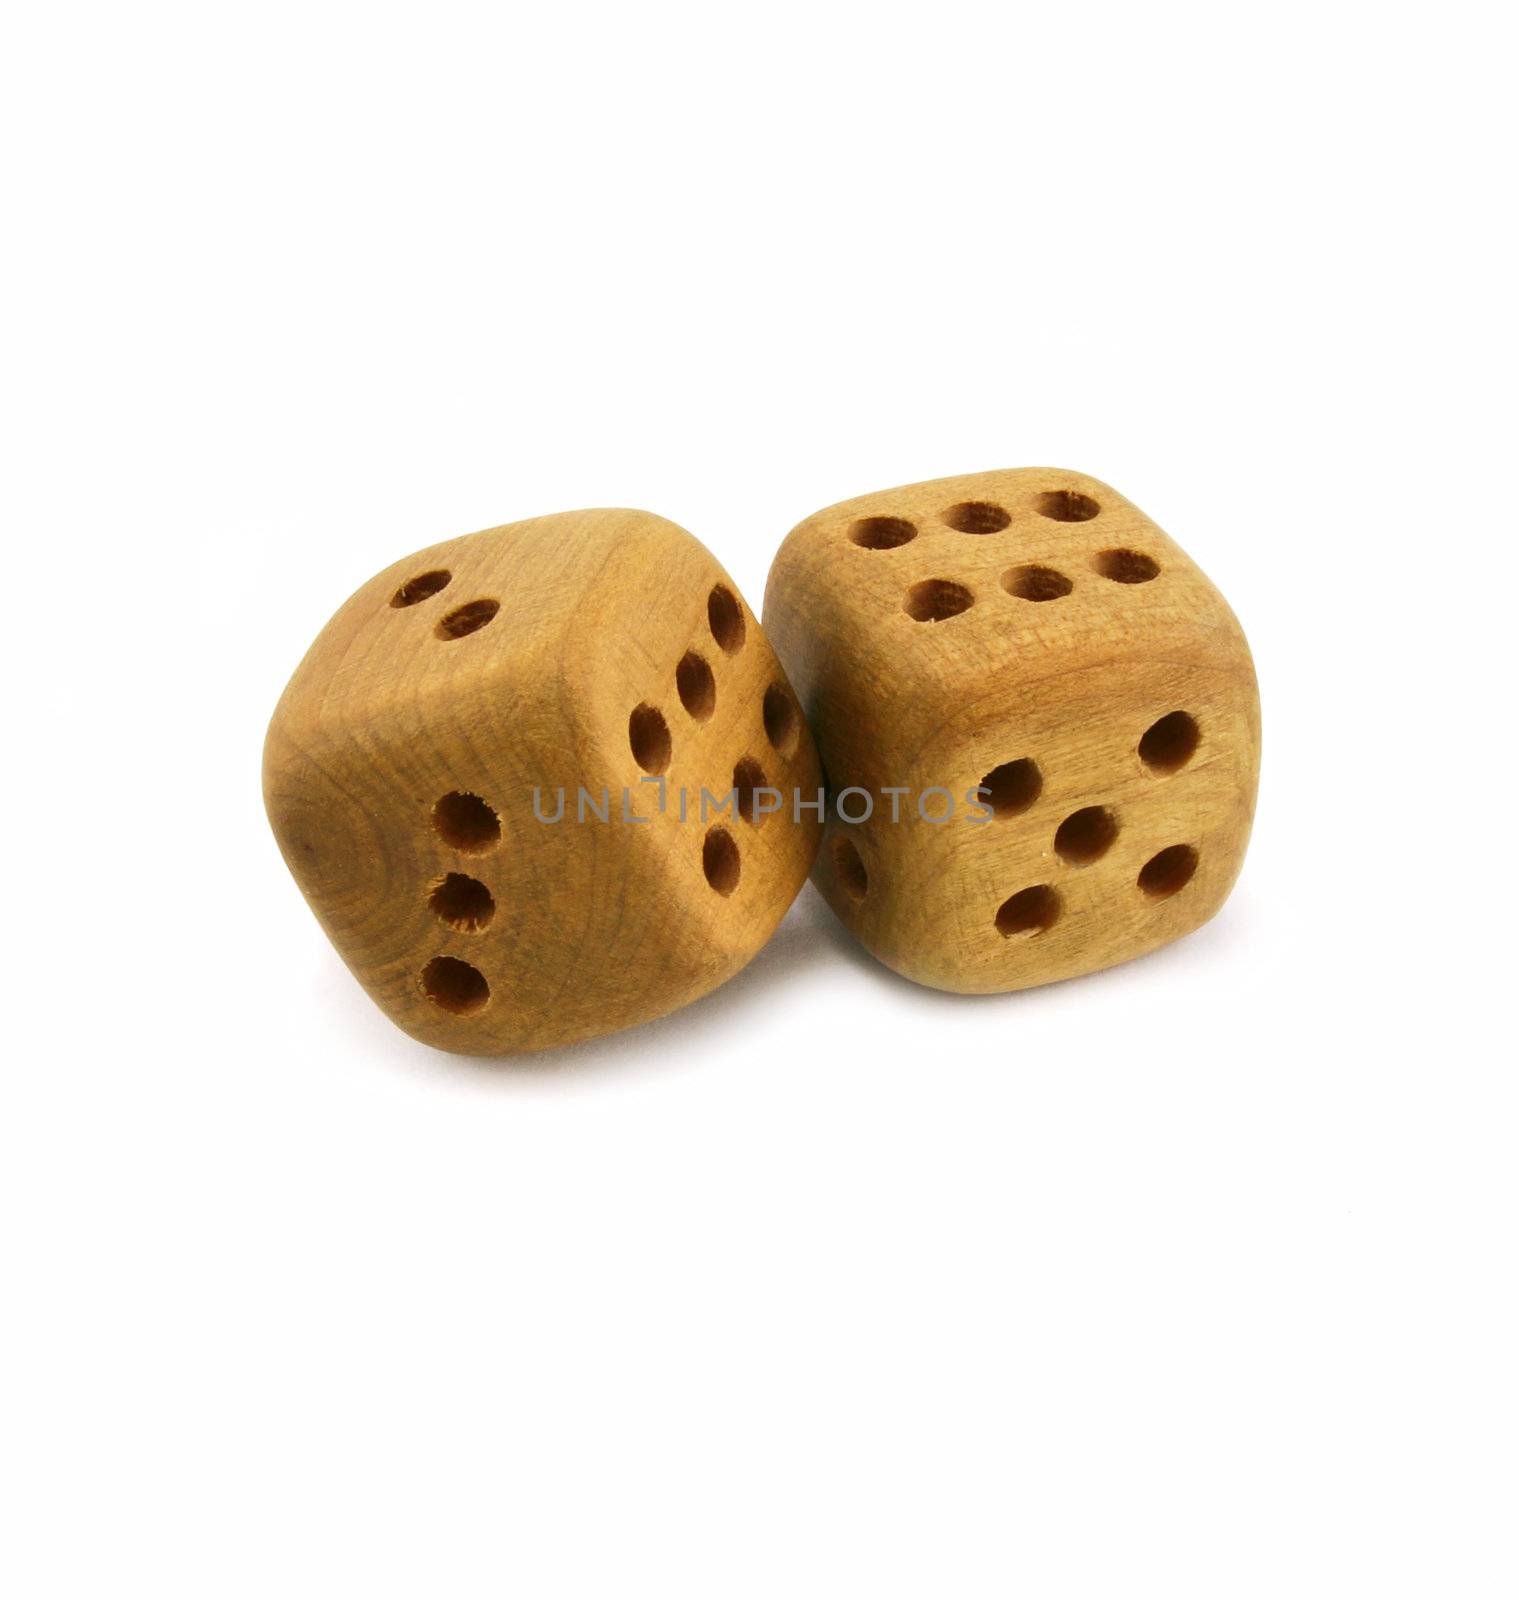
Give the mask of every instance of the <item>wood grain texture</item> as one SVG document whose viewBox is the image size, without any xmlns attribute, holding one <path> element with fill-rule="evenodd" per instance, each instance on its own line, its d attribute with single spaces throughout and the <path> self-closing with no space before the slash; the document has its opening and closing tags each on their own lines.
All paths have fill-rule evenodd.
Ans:
<svg viewBox="0 0 1519 1600">
<path fill-rule="evenodd" d="M 1253 816 L 1260 752 L 1259 700 L 1249 647 L 1226 601 L 1185 553 L 1139 510 L 1101 481 L 1063 469 L 1013 469 L 917 484 L 852 499 L 811 516 L 787 536 L 768 577 L 763 621 L 811 722 L 831 791 L 947 788 L 957 801 L 952 820 L 929 824 L 906 797 L 897 824 L 879 797 L 871 820 L 849 827 L 832 815 L 813 876 L 836 913 L 880 960 L 916 982 L 955 992 L 1000 992 L 1088 973 L 1152 950 L 1196 929 L 1222 905 L 1241 867 Z M 979 822 L 965 797 L 990 776 L 997 816 Z"/>
<path fill-rule="evenodd" d="M 288 866 L 335 947 L 376 1003 L 406 1032 L 438 1048 L 475 1055 L 530 1051 L 586 1039 L 662 1015 L 716 988 L 760 950 L 807 878 L 822 829 L 814 813 L 700 817 L 699 790 L 726 797 L 741 762 L 776 788 L 815 792 L 821 780 L 813 744 L 775 654 L 729 578 L 698 540 L 665 519 L 633 510 L 593 510 L 536 518 L 436 544 L 378 573 L 341 608 L 316 640 L 278 703 L 265 744 L 266 810 Z M 607 820 L 575 818 L 580 789 L 606 797 Z M 664 813 L 650 771 L 657 766 L 666 784 Z M 694 797 L 685 821 L 676 807 L 681 788 Z M 563 821 L 552 817 L 558 789 L 566 791 Z"/>
</svg>

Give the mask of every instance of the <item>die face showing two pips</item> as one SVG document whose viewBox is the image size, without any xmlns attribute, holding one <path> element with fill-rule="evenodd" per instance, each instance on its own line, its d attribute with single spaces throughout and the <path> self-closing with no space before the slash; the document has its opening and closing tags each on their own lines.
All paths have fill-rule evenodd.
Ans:
<svg viewBox="0 0 1519 1600">
<path fill-rule="evenodd" d="M 265 752 L 265 805 L 288 865 L 339 953 L 384 1012 L 411 1035 L 444 1049 L 485 1055 L 546 1048 L 596 1036 L 667 1013 L 716 987 L 758 952 L 791 903 L 810 869 L 821 830 L 815 814 L 789 806 L 792 789 L 815 794 L 820 778 L 811 736 L 764 632 L 711 554 L 678 526 L 644 512 L 590 511 L 538 518 L 435 545 L 377 575 L 337 612 L 294 675 L 271 724 Z M 785 791 L 786 806 L 767 812 L 764 790 Z M 737 808 L 718 807 L 736 789 Z"/>
<path fill-rule="evenodd" d="M 807 711 L 830 784 L 850 822 L 831 819 L 814 877 L 839 916 L 882 961 L 917 981 L 956 992 L 1002 992 L 1097 970 L 1165 944 L 1207 921 L 1229 893 L 1248 843 L 1259 761 L 1259 702 L 1246 640 L 1223 598 L 1173 540 L 1104 483 L 1057 469 L 1018 469 L 913 485 L 845 502 L 806 519 L 782 545 L 766 588 L 765 625 Z"/>
</svg>

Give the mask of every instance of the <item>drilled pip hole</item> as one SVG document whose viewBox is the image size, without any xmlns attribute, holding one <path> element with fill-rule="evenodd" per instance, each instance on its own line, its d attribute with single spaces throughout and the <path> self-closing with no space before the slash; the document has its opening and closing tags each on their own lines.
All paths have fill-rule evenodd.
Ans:
<svg viewBox="0 0 1519 1600">
<path fill-rule="evenodd" d="M 704 658 L 696 651 L 688 651 L 677 665 L 676 674 L 677 691 L 682 704 L 692 718 L 703 723 L 711 717 L 715 708 L 716 686 L 712 670 Z"/>
<path fill-rule="evenodd" d="M 970 591 L 961 585 L 945 579 L 930 579 L 917 583 L 908 589 L 904 602 L 904 611 L 917 622 L 939 622 L 963 613 L 973 605 L 974 598 Z"/>
<path fill-rule="evenodd" d="M 1025 889 L 1008 898 L 998 909 L 995 921 L 997 931 L 1005 937 L 1035 937 L 1045 932 L 1054 925 L 1060 915 L 1061 903 L 1059 894 L 1048 885 L 1037 885 Z"/>
<path fill-rule="evenodd" d="M 1200 740 L 1200 729 L 1194 718 L 1184 711 L 1176 710 L 1157 720 L 1143 735 L 1138 746 L 1138 754 L 1146 766 L 1159 774 L 1169 774 L 1179 770 L 1189 762 L 1196 751 Z"/>
<path fill-rule="evenodd" d="M 468 602 L 445 615 L 437 625 L 435 632 L 437 638 L 447 641 L 462 638 L 483 628 L 495 617 L 499 610 L 499 601 L 492 598 L 482 598 Z"/>
<path fill-rule="evenodd" d="M 651 774 L 661 773 L 667 768 L 671 755 L 671 739 L 665 719 L 656 707 L 643 702 L 631 713 L 629 721 L 629 738 L 631 751 L 637 764 L 645 771 Z"/>
<path fill-rule="evenodd" d="M 495 911 L 495 902 L 490 890 L 483 882 L 464 874 L 450 872 L 433 884 L 428 900 L 429 908 L 446 925 L 460 932 L 482 932 L 489 926 Z"/>
<path fill-rule="evenodd" d="M 869 885 L 867 870 L 857 848 L 852 840 L 842 835 L 835 839 L 831 848 L 835 874 L 841 889 L 848 898 L 858 903 L 866 898 Z"/>
<path fill-rule="evenodd" d="M 724 653 L 735 654 L 743 645 L 746 631 L 742 607 L 736 596 L 725 585 L 717 584 L 711 591 L 708 602 L 708 616 L 710 631 Z"/>
<path fill-rule="evenodd" d="M 982 778 L 980 787 L 988 792 L 982 797 L 997 819 L 1008 818 L 1027 810 L 1037 800 L 1042 789 L 1042 774 L 1033 759 L 1022 758 L 997 766 Z"/>
<path fill-rule="evenodd" d="M 733 787 L 736 793 L 736 808 L 738 815 L 752 826 L 762 826 L 769 814 L 757 812 L 757 790 L 768 787 L 768 779 L 757 761 L 749 757 L 744 757 L 736 764 L 733 774 Z"/>
<path fill-rule="evenodd" d="M 1055 852 L 1068 864 L 1082 866 L 1096 861 L 1106 854 L 1118 836 L 1119 828 L 1116 816 L 1106 808 L 1093 806 L 1080 809 L 1066 818 L 1057 830 L 1054 841 Z"/>
<path fill-rule="evenodd" d="M 942 515 L 942 520 L 951 528 L 969 535 L 988 535 L 1001 531 L 1009 525 L 1011 518 L 1007 511 L 1000 506 L 989 502 L 967 501 L 951 506 Z"/>
<path fill-rule="evenodd" d="M 1141 870 L 1137 880 L 1139 888 L 1151 899 L 1168 898 L 1184 888 L 1194 875 L 1199 859 L 1197 850 L 1189 844 L 1179 844 L 1164 849 L 1151 858 Z"/>
<path fill-rule="evenodd" d="M 427 963 L 420 975 L 421 986 L 428 999 L 448 1013 L 459 1016 L 475 1015 L 484 1010 L 490 1000 L 489 984 L 481 972 L 469 963 L 451 956 L 437 956 Z"/>
<path fill-rule="evenodd" d="M 1040 565 L 1023 565 L 1010 570 L 1002 579 L 1004 588 L 1015 597 L 1034 602 L 1052 601 L 1071 594 L 1073 586 L 1071 580 L 1062 573 L 1052 568 Z"/>
<path fill-rule="evenodd" d="M 432 823 L 434 831 L 450 847 L 464 854 L 482 854 L 495 848 L 500 842 L 501 826 L 498 814 L 485 800 L 472 793 L 454 791 L 441 797 L 433 806 Z"/>
<path fill-rule="evenodd" d="M 1138 584 L 1153 580 L 1160 572 L 1159 564 L 1147 554 L 1127 548 L 1117 548 L 1102 551 L 1093 558 L 1093 567 L 1102 576 L 1115 582 L 1126 584 Z"/>
<path fill-rule="evenodd" d="M 917 527 L 906 519 L 887 516 L 875 516 L 856 520 L 848 530 L 848 537 L 858 546 L 875 551 L 896 548 L 912 540 L 917 534 Z"/>
<path fill-rule="evenodd" d="M 432 597 L 446 587 L 451 580 L 451 573 L 440 569 L 422 573 L 410 579 L 399 588 L 391 598 L 390 605 L 395 608 L 409 607 Z"/>
<path fill-rule="evenodd" d="M 1101 509 L 1099 503 L 1091 497 L 1069 489 L 1060 489 L 1042 492 L 1035 501 L 1035 508 L 1039 515 L 1054 520 L 1064 522 L 1080 522 L 1090 520 L 1098 515 Z"/>
<path fill-rule="evenodd" d="M 797 747 L 800 728 L 800 717 L 794 701 L 788 691 L 780 685 L 772 683 L 763 696 L 762 717 L 767 739 L 776 751 L 785 756 L 791 755 Z"/>
<path fill-rule="evenodd" d="M 720 826 L 713 826 L 705 836 L 702 851 L 703 870 L 709 884 L 720 896 L 730 896 L 737 887 L 740 876 L 740 857 L 737 844 L 728 830 Z"/>
</svg>

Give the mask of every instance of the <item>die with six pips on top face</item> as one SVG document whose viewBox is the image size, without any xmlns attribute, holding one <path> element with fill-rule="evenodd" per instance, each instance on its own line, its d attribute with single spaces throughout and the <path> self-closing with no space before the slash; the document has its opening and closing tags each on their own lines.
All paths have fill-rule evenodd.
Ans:
<svg viewBox="0 0 1519 1600">
<path fill-rule="evenodd" d="M 836 914 L 881 961 L 915 981 L 956 992 L 1002 992 L 1091 972 L 1157 948 L 1199 927 L 1223 904 L 1241 866 L 1253 817 L 1260 749 L 1259 695 L 1246 639 L 1225 600 L 1187 555 L 1139 510 L 1103 483 L 1071 471 L 1025 468 L 927 482 L 855 498 L 808 517 L 783 542 L 768 579 L 763 622 L 806 712 L 836 805 L 813 876 Z"/>
<path fill-rule="evenodd" d="M 466 1054 L 503 1054 L 569 1044 L 660 1016 L 718 987 L 764 945 L 805 881 L 821 837 L 817 811 L 790 805 L 791 794 L 817 795 L 821 780 L 812 738 L 765 633 L 711 553 L 677 525 L 639 510 L 597 510 L 540 517 L 440 543 L 386 569 L 363 586 L 327 624 L 288 684 L 266 736 L 265 805 L 284 858 L 328 936 L 363 987 L 395 1024 L 424 1043 Z M 772 811 L 767 789 L 788 797 Z"/>
</svg>

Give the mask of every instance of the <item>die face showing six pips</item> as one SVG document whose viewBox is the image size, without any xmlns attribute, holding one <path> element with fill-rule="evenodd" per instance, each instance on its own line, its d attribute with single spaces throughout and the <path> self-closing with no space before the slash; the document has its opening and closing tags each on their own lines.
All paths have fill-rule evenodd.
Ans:
<svg viewBox="0 0 1519 1600">
<path fill-rule="evenodd" d="M 1179 547 L 1113 489 L 1079 473 L 1024 468 L 919 484 L 858 498 L 814 515 L 792 532 L 776 558 L 766 590 L 765 625 L 808 713 L 832 789 L 873 796 L 869 820 L 831 821 L 814 876 L 837 913 L 880 959 L 916 981 L 959 992 L 998 992 L 1090 972 L 1154 949 L 1201 925 L 1224 902 L 1248 843 L 1259 758 L 1259 704 L 1247 644 L 1225 601 Z M 852 798 L 845 814 L 858 819 L 864 799 Z"/>
<path fill-rule="evenodd" d="M 719 985 L 759 950 L 787 910 L 813 862 L 821 827 L 812 811 L 766 810 L 766 790 L 815 794 L 821 778 L 810 734 L 765 634 L 711 554 L 672 522 L 637 511 L 590 511 L 538 518 L 435 545 L 377 575 L 338 611 L 297 670 L 271 722 L 264 762 L 268 816 L 291 871 L 344 960 L 377 1003 L 407 1033 L 444 1049 L 483 1055 L 545 1048 L 595 1036 L 667 1013 Z"/>
</svg>

